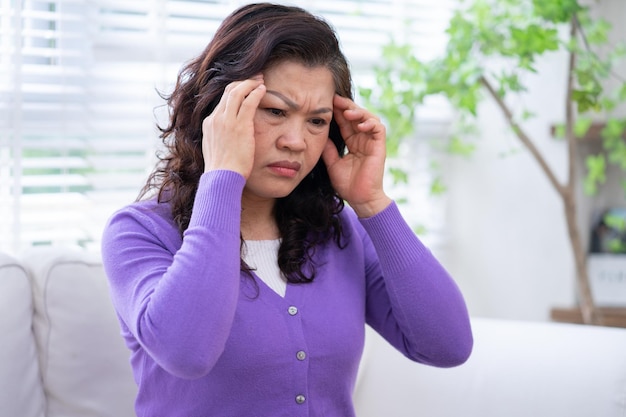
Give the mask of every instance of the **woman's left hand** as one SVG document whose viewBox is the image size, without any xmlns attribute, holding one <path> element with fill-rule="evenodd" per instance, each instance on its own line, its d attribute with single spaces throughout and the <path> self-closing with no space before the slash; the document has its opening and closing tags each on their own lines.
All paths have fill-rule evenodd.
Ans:
<svg viewBox="0 0 626 417">
<path fill-rule="evenodd" d="M 386 151 L 386 130 L 381 121 L 371 113 L 359 107 L 350 99 L 335 94 L 334 101 L 334 118 L 337 123 L 348 150 L 348 154 L 340 158 L 334 143 L 329 139 L 323 152 L 322 156 L 327 168 L 332 183 L 341 198 L 345 199 L 355 211 L 360 218 L 370 217 L 380 212 L 390 204 L 391 200 L 385 193 L 383 189 L 383 180 Z"/>
</svg>

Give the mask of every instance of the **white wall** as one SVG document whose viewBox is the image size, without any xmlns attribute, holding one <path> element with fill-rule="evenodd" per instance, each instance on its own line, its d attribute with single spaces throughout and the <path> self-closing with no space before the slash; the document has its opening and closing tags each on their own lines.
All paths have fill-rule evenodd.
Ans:
<svg viewBox="0 0 626 417">
<path fill-rule="evenodd" d="M 471 313 L 479 316 L 535 320 L 548 320 L 551 307 L 575 305 L 574 269 L 561 201 L 532 157 L 510 132 L 494 103 L 488 100 L 479 109 L 482 136 L 476 154 L 468 160 L 453 158 L 449 160 L 447 180 L 450 185 L 447 204 L 447 243 L 440 256 L 463 290 Z M 553 54 L 538 64 L 540 76 L 528 79 L 529 93 L 523 98 L 523 105 L 536 113 L 538 117 L 525 124 L 526 130 L 547 157 L 560 179 L 564 178 L 566 171 L 566 144 L 549 137 L 550 125 L 564 120 L 566 54 Z M 612 22 L 626 20 L 626 2 L 619 0 L 605 0 L 601 10 Z M 620 22 L 615 27 L 618 38 L 626 39 L 626 31 Z M 508 156 L 500 156 L 513 149 L 520 151 Z"/>
</svg>

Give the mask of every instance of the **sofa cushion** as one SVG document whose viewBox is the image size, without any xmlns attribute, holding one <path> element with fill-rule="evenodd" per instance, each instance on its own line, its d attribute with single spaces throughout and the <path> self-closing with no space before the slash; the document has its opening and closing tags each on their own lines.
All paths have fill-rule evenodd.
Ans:
<svg viewBox="0 0 626 417">
<path fill-rule="evenodd" d="M 0 416 L 43 417 L 45 406 L 43 392 L 41 384 L 35 341 L 32 331 L 32 320 L 33 308 L 30 283 L 26 272 L 15 259 L 0 252 L 0 334 L 2 338 L 0 345 Z"/>
<path fill-rule="evenodd" d="M 450 369 L 442 369 L 411 363 L 390 347 L 377 335 L 371 334 L 372 351 L 369 362 L 365 366 L 363 383 L 355 395 L 357 414 L 361 417 L 376 417 L 386 415 L 397 417 L 421 415 L 432 417 L 463 416 L 470 417 L 526 417 L 530 416 L 571 417 L 626 417 L 626 329 L 545 322 L 532 322 L 478 318 L 472 320 L 475 343 L 472 355 L 466 364 Z"/>
<path fill-rule="evenodd" d="M 34 277 L 34 301 L 35 305 L 34 330 L 40 354 L 40 363 L 45 392 L 47 397 L 47 417 L 86 417 L 90 416 L 109 417 L 133 416 L 136 386 L 133 380 L 129 363 L 130 351 L 126 348 L 120 335 L 119 325 L 109 297 L 108 284 L 98 255 L 64 249 L 43 249 L 39 248 L 24 255 L 22 259 Z"/>
</svg>

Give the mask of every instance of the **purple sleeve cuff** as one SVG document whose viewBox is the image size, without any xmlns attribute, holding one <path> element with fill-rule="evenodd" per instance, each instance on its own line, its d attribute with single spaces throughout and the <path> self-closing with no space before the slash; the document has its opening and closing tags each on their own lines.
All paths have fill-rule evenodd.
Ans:
<svg viewBox="0 0 626 417">
<path fill-rule="evenodd" d="M 189 227 L 203 227 L 216 228 L 232 232 L 238 232 L 240 224 L 241 200 L 242 192 L 245 185 L 245 178 L 241 175 L 233 171 L 221 170 L 206 172 L 201 176 L 194 201 L 193 212 Z"/>
</svg>

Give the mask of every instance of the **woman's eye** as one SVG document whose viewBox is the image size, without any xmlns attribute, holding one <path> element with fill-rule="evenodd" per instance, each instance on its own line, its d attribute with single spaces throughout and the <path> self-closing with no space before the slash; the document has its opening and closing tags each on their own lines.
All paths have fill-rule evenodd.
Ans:
<svg viewBox="0 0 626 417">
<path fill-rule="evenodd" d="M 326 120 L 321 118 L 317 118 L 319 119 L 313 119 L 312 118 L 311 123 L 316 126 L 321 126 L 319 127 L 326 125 Z"/>
<path fill-rule="evenodd" d="M 282 116 L 286 113 L 283 110 L 274 108 L 269 108 L 268 107 L 267 112 L 274 116 Z"/>
</svg>

